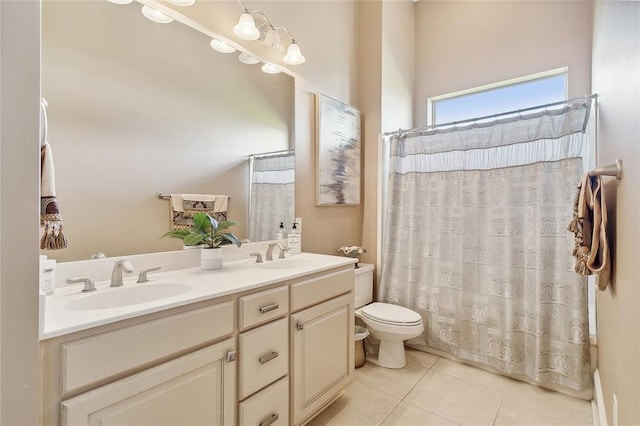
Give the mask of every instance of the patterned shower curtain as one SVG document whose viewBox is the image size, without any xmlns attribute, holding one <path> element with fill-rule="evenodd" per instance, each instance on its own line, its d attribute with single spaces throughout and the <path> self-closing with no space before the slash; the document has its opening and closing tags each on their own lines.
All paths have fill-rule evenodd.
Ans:
<svg viewBox="0 0 640 426">
<path fill-rule="evenodd" d="M 284 222 L 285 229 L 289 229 L 294 219 L 295 173 L 295 155 L 292 150 L 281 154 L 267 154 L 251 157 L 251 181 L 249 219 L 249 240 L 254 241 L 262 241 L 275 239 L 280 222 Z"/>
<path fill-rule="evenodd" d="M 572 218 L 576 190 L 582 171 L 581 158 L 590 106 L 582 103 L 561 109 L 458 128 L 441 129 L 410 136 L 393 136 L 390 146 L 388 193 L 385 209 L 380 289 L 380 300 L 412 308 L 423 316 L 425 333 L 407 343 L 446 352 L 461 360 L 544 386 L 577 394 L 591 389 L 586 279 L 573 271 L 573 236 L 565 229 Z"/>
</svg>

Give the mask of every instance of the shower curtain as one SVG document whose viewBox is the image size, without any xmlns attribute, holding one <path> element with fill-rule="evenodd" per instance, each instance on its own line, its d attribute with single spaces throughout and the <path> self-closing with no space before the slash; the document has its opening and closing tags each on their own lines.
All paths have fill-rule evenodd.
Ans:
<svg viewBox="0 0 640 426">
<path fill-rule="evenodd" d="M 591 383 L 586 279 L 573 271 L 573 238 L 566 228 L 572 217 L 576 190 L 582 171 L 582 154 L 590 102 L 484 123 L 392 137 L 390 145 L 389 176 L 384 218 L 381 272 L 379 295 L 381 300 L 411 308 L 423 316 L 425 332 L 408 344 L 428 347 L 451 354 L 458 359 L 547 387 L 578 394 L 582 391 L 590 392 Z"/>
<path fill-rule="evenodd" d="M 250 168 L 251 172 L 251 180 L 249 216 L 249 240 L 254 241 L 276 240 L 276 235 L 280 222 L 284 222 L 285 229 L 289 229 L 294 219 L 295 171 L 295 155 L 292 150 L 281 154 L 267 154 L 252 156 Z"/>
</svg>

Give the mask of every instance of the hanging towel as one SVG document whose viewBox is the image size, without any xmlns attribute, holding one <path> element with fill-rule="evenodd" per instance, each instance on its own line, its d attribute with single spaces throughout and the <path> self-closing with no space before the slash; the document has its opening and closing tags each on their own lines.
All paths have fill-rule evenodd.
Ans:
<svg viewBox="0 0 640 426">
<path fill-rule="evenodd" d="M 40 225 L 44 230 L 40 245 L 40 249 L 51 250 L 62 249 L 68 247 L 68 242 L 63 230 L 63 224 L 60 212 L 58 201 L 55 194 L 55 181 L 53 161 L 51 149 L 49 143 L 45 141 L 41 148 L 41 196 L 40 219 Z"/>
<path fill-rule="evenodd" d="M 190 227 L 193 222 L 192 218 L 195 213 L 200 212 L 206 213 L 218 220 L 227 220 L 228 195 L 192 194 L 171 194 L 171 221 L 172 229 L 185 229 Z"/>
<path fill-rule="evenodd" d="M 601 290 L 605 290 L 610 280 L 610 259 L 609 248 L 606 230 L 607 220 L 607 213 L 604 190 L 600 176 L 590 176 L 585 173 L 578 188 L 578 192 L 574 206 L 574 217 L 567 229 L 575 234 L 575 247 L 572 254 L 576 259 L 575 271 L 582 275 L 595 275 L 597 287 Z"/>
</svg>

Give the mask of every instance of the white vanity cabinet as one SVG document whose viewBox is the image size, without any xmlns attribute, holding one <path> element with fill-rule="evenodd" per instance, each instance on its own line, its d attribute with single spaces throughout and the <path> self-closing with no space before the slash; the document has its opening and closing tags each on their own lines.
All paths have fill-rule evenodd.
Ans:
<svg viewBox="0 0 640 426">
<path fill-rule="evenodd" d="M 298 311 L 291 314 L 290 319 L 291 347 L 291 399 L 293 424 L 303 424 L 336 399 L 344 388 L 351 382 L 354 372 L 354 346 L 353 342 L 354 324 L 353 303 L 354 305 L 353 290 L 354 271 L 350 269 L 331 273 L 297 283 L 291 286 L 292 311 Z"/>
<path fill-rule="evenodd" d="M 284 426 L 305 424 L 337 398 L 352 379 L 354 374 L 353 337 L 354 322 L 353 307 L 354 270 L 352 264 L 343 263 L 312 272 L 291 274 L 290 278 L 275 279 L 263 285 L 217 297 L 50 338 L 41 342 L 42 382 L 42 403 L 41 425 L 241 425 Z"/>
</svg>

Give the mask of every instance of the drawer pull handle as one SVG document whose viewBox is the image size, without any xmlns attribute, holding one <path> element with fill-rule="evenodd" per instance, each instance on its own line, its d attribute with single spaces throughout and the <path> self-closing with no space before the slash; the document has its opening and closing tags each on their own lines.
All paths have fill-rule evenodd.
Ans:
<svg viewBox="0 0 640 426">
<path fill-rule="evenodd" d="M 278 357 L 279 355 L 280 354 L 276 351 L 274 351 L 270 353 L 262 356 L 259 359 L 260 364 L 264 364 Z"/>
<path fill-rule="evenodd" d="M 261 424 L 258 425 L 263 426 L 268 426 L 272 424 L 278 420 L 279 419 L 279 415 L 276 413 L 274 413 L 267 419 L 259 423 Z"/>
<path fill-rule="evenodd" d="M 275 310 L 279 308 L 279 304 L 275 303 L 273 304 L 267 305 L 259 308 L 260 313 L 266 313 Z"/>
</svg>

